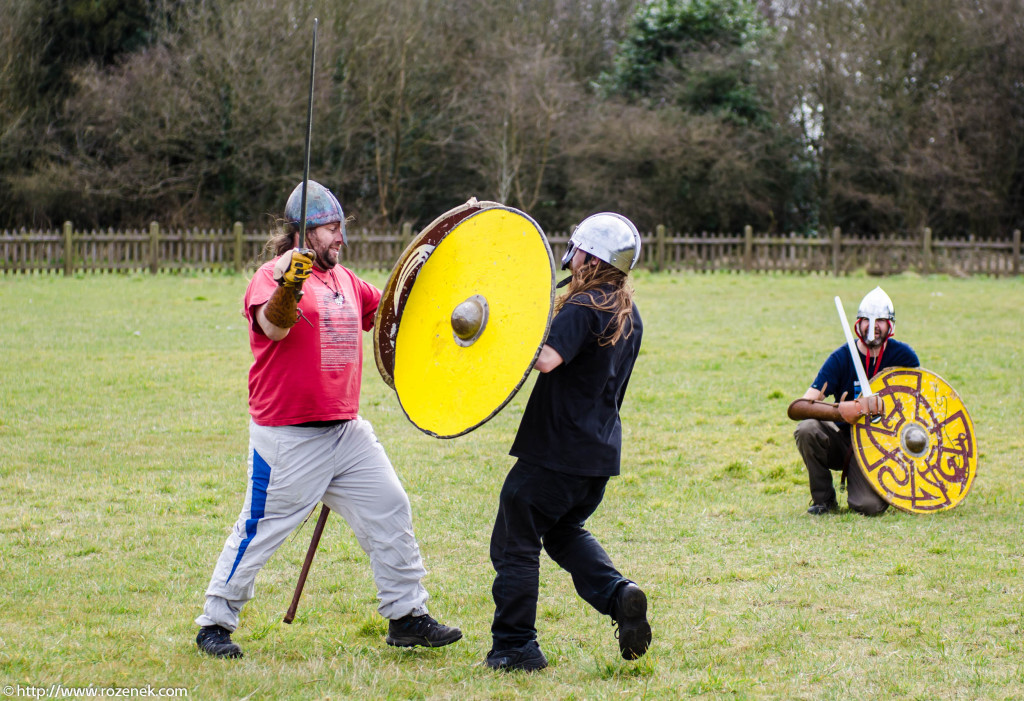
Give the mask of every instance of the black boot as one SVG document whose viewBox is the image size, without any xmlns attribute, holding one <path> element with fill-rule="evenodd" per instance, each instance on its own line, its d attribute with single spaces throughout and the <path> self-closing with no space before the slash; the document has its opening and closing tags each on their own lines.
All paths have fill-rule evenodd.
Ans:
<svg viewBox="0 0 1024 701">
<path fill-rule="evenodd" d="M 836 513 L 840 510 L 838 504 L 835 498 L 834 498 L 825 503 L 815 503 L 810 506 L 807 511 L 808 514 L 817 516 L 829 513 Z"/>
<path fill-rule="evenodd" d="M 646 616 L 647 610 L 647 599 L 645 593 L 635 584 L 630 582 L 618 588 L 613 611 L 613 618 L 618 625 L 617 636 L 622 657 L 627 660 L 636 659 L 645 654 L 652 640 L 652 632 Z"/>
<path fill-rule="evenodd" d="M 199 648 L 208 654 L 215 657 L 238 658 L 243 656 L 240 647 L 231 640 L 231 632 L 217 624 L 200 628 L 196 641 Z"/>
<path fill-rule="evenodd" d="M 462 638 L 462 632 L 459 628 L 446 626 L 439 623 L 429 615 L 415 616 L 410 614 L 402 618 L 390 621 L 387 635 L 385 640 L 388 645 L 403 647 L 421 646 L 432 647 L 438 647 L 450 644 Z"/>
<path fill-rule="evenodd" d="M 525 671 L 530 672 L 544 669 L 548 663 L 537 642 L 533 640 L 518 648 L 497 651 L 492 649 L 487 655 L 485 663 L 489 668 L 500 671 Z"/>
</svg>

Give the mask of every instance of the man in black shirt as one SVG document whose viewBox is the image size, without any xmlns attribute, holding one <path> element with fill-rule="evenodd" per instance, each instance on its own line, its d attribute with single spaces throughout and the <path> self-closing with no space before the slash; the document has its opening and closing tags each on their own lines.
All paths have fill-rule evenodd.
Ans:
<svg viewBox="0 0 1024 701">
<path fill-rule="evenodd" d="M 548 664 L 537 642 L 536 617 L 541 547 L 572 577 L 577 593 L 600 613 L 617 622 L 620 651 L 625 660 L 644 655 L 651 641 L 646 595 L 636 584 L 622 576 L 584 523 L 600 504 L 609 477 L 619 475 L 621 444 L 619 410 L 640 346 L 643 330 L 641 318 L 633 300 L 627 276 L 639 257 L 641 239 L 634 225 L 622 215 L 604 212 L 587 218 L 575 229 L 561 267 L 572 269 L 568 290 L 556 303 L 556 316 L 534 367 L 541 373 L 531 394 L 510 454 L 517 458 L 503 485 L 489 552 L 496 574 L 492 589 L 495 606 L 492 634 L 493 644 L 485 663 L 493 669 L 535 671 Z"/>
<path fill-rule="evenodd" d="M 852 355 L 847 345 L 843 344 L 826 359 L 810 387 L 801 398 L 791 403 L 789 417 L 800 421 L 794 434 L 798 449 L 807 468 L 812 502 L 807 512 L 812 516 L 839 511 L 831 471 L 843 472 L 847 486 L 847 498 L 850 509 L 865 515 L 877 515 L 888 509 L 888 503 L 876 493 L 856 465 L 851 465 L 853 455 L 850 425 L 860 415 L 880 413 L 877 397 L 863 397 Z M 858 308 L 855 330 L 857 336 L 858 362 L 862 363 L 869 379 L 882 370 L 892 367 L 919 367 L 919 361 L 915 351 L 908 345 L 892 338 L 895 331 L 895 316 L 893 302 L 879 286 L 864 297 Z M 828 393 L 836 402 L 831 406 L 820 403 Z"/>
</svg>

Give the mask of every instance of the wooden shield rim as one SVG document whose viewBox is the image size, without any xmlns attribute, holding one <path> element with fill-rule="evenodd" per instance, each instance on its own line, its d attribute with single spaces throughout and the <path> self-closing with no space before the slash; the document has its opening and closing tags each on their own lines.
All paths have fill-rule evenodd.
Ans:
<svg viewBox="0 0 1024 701">
<path fill-rule="evenodd" d="M 525 368 L 521 376 L 506 398 L 499 403 L 486 417 L 474 424 L 458 432 L 449 434 L 440 434 L 419 425 L 409 414 L 402 400 L 401 394 L 396 391 L 401 409 L 409 421 L 420 431 L 435 438 L 446 439 L 455 438 L 469 433 L 490 420 L 500 412 L 516 395 L 528 378 L 546 341 L 552 321 L 555 292 L 555 280 L 556 272 L 552 250 L 545 234 L 537 222 L 525 212 L 509 206 L 488 202 L 489 206 L 481 208 L 460 219 L 457 224 L 449 228 L 438 241 L 434 250 L 461 224 L 485 211 L 493 209 L 502 209 L 521 216 L 529 221 L 535 229 L 546 251 L 549 265 L 549 284 L 548 311 L 543 333 L 531 360 Z M 410 292 L 413 285 L 409 285 Z"/>
<path fill-rule="evenodd" d="M 394 359 L 395 341 L 406 299 L 426 258 L 411 263 L 404 279 L 402 275 L 407 263 L 421 246 L 428 245 L 435 247 L 462 221 L 480 211 L 504 206 L 494 201 L 481 201 L 472 198 L 463 204 L 449 210 L 436 218 L 413 238 L 400 255 L 383 289 L 374 322 L 373 341 L 375 360 L 379 374 L 387 385 L 394 390 Z M 397 289 L 401 280 L 403 289 Z"/>
<path fill-rule="evenodd" d="M 956 503 L 935 510 L 916 510 L 894 502 L 891 496 L 878 486 L 870 476 L 868 468 L 863 464 L 859 444 L 857 427 L 867 422 L 867 417 L 860 417 L 851 428 L 851 439 L 854 461 L 873 491 L 886 501 L 889 505 L 903 512 L 918 515 L 928 515 L 951 510 L 963 503 L 972 488 L 977 477 L 978 465 L 978 447 L 973 421 L 967 408 L 959 394 L 953 386 L 941 376 L 923 367 L 889 367 L 877 373 L 870 381 L 872 392 L 879 393 L 885 387 L 876 388 L 875 384 L 891 374 L 914 372 L 924 373 L 942 382 L 959 401 L 972 440 L 974 457 L 974 468 L 967 487 Z"/>
</svg>

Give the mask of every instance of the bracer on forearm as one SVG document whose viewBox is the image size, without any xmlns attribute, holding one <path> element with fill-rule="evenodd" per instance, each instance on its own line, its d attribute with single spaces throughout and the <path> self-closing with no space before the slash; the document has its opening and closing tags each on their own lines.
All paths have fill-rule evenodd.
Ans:
<svg viewBox="0 0 1024 701">
<path fill-rule="evenodd" d="M 815 419 L 827 421 L 841 421 L 842 419 L 837 404 L 830 403 L 818 400 L 807 399 L 802 398 L 794 401 L 790 404 L 787 412 L 790 419 L 798 421 L 805 419 Z"/>
<path fill-rule="evenodd" d="M 282 329 L 289 329 L 298 321 L 297 300 L 295 293 L 295 288 L 280 286 L 274 292 L 264 307 L 264 313 L 268 322 Z"/>
</svg>

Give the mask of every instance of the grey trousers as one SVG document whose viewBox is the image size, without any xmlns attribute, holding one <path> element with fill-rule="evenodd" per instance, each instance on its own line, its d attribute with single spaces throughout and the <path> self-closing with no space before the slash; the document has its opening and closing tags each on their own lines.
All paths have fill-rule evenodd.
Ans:
<svg viewBox="0 0 1024 701">
<path fill-rule="evenodd" d="M 799 422 L 794 434 L 798 450 L 807 468 L 812 502 L 816 504 L 824 504 L 836 498 L 832 472 L 846 470 L 848 502 L 850 509 L 866 515 L 875 515 L 884 512 L 890 505 L 875 492 L 854 461 L 851 441 L 848 430 L 841 428 L 834 422 L 811 419 L 806 419 Z"/>
<path fill-rule="evenodd" d="M 216 624 L 235 631 L 242 606 L 253 597 L 255 577 L 280 545 L 321 501 L 347 521 L 363 550 L 369 555 L 379 600 L 378 612 L 387 619 L 397 619 L 411 613 L 425 615 L 428 595 L 420 581 L 426 574 L 412 527 L 410 502 L 385 452 L 367 420 L 357 419 L 339 425 L 323 428 L 290 426 L 266 427 L 250 422 L 250 442 L 248 460 L 248 484 L 244 505 L 220 555 L 209 584 L 203 613 L 195 620 L 199 626 Z"/>
</svg>

